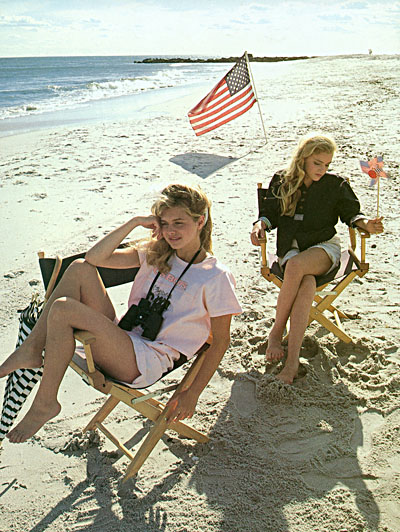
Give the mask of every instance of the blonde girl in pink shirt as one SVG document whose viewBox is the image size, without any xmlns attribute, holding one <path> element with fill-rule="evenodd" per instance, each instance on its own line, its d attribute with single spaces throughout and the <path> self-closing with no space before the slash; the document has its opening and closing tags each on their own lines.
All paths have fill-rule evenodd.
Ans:
<svg viewBox="0 0 400 532">
<path fill-rule="evenodd" d="M 241 313 L 241 309 L 234 292 L 234 279 L 230 272 L 212 256 L 210 202 L 202 190 L 184 185 L 168 185 L 152 208 L 152 214 L 147 216 L 135 216 L 97 242 L 86 254 L 85 259 L 77 260 L 67 269 L 48 302 L 30 336 L 0 367 L 0 378 L 19 368 L 36 368 L 42 365 L 42 353 L 45 349 L 42 380 L 32 405 L 24 418 L 7 436 L 11 442 L 20 443 L 31 437 L 49 420 L 59 414 L 61 406 L 57 398 L 59 386 L 75 351 L 74 329 L 88 330 L 96 336 L 93 352 L 95 363 L 113 378 L 136 387 L 151 385 L 173 366 L 173 362 L 183 353 L 190 359 L 212 333 L 212 343 L 206 354 L 206 359 L 190 388 L 172 398 L 174 406 L 170 419 L 177 421 L 193 416 L 199 396 L 218 366 L 230 342 L 230 327 L 232 315 Z M 118 326 L 115 311 L 97 270 L 98 266 L 116 268 L 140 267 L 129 298 L 129 316 Z M 152 237 L 142 251 L 132 247 L 117 249 L 121 242 L 138 226 L 152 230 Z"/>
</svg>

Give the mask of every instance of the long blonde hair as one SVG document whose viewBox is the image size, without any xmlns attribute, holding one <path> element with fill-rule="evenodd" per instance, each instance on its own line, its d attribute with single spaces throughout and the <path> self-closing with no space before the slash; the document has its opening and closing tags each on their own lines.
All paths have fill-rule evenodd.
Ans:
<svg viewBox="0 0 400 532">
<path fill-rule="evenodd" d="M 192 219 L 196 222 L 203 214 L 205 217 L 205 223 L 200 232 L 200 242 L 205 251 L 212 253 L 212 240 L 211 235 L 212 231 L 211 204 L 204 192 L 198 187 L 194 188 L 183 184 L 170 184 L 162 190 L 161 196 L 153 205 L 151 210 L 155 216 L 160 217 L 165 209 L 176 207 L 183 208 Z M 174 251 L 163 237 L 159 240 L 152 239 L 147 248 L 146 259 L 148 264 L 155 266 L 162 273 L 167 273 L 170 269 L 168 262 Z"/>
<path fill-rule="evenodd" d="M 300 141 L 296 150 L 293 155 L 290 165 L 285 171 L 282 177 L 282 182 L 278 189 L 277 197 L 280 199 L 281 215 L 294 216 L 297 203 L 300 197 L 301 193 L 299 189 L 303 182 L 305 177 L 305 159 L 314 154 L 322 153 L 333 154 L 336 150 L 336 145 L 333 139 L 324 135 L 312 135 L 314 136 L 303 137 Z"/>
</svg>

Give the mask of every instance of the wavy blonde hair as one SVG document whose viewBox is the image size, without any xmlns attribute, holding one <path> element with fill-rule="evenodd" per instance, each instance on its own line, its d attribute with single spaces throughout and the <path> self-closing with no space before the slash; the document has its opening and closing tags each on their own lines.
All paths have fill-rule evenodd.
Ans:
<svg viewBox="0 0 400 532">
<path fill-rule="evenodd" d="M 170 184 L 162 190 L 161 196 L 153 205 L 151 211 L 156 216 L 160 218 L 165 209 L 176 207 L 183 208 L 190 217 L 196 222 L 204 214 L 207 221 L 201 229 L 200 238 L 200 242 L 205 251 L 212 253 L 212 240 L 211 235 L 212 231 L 211 204 L 204 192 L 198 186 L 196 188 L 181 184 Z M 155 266 L 162 273 L 167 273 L 170 269 L 168 262 L 174 251 L 163 237 L 160 240 L 152 239 L 147 248 L 146 259 L 148 264 Z"/>
<path fill-rule="evenodd" d="M 299 189 L 304 181 L 305 175 L 305 159 L 313 154 L 324 153 L 333 155 L 337 148 L 334 140 L 328 136 L 322 135 L 312 135 L 314 136 L 303 137 L 300 141 L 296 150 L 293 155 L 290 165 L 285 171 L 282 177 L 282 182 L 278 189 L 277 197 L 280 201 L 281 211 L 282 215 L 290 216 L 294 216 L 297 203 L 300 197 L 301 193 Z"/>
</svg>

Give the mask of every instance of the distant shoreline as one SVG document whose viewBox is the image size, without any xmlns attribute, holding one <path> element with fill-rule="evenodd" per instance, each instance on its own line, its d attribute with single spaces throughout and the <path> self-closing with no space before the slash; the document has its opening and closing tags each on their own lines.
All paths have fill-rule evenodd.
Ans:
<svg viewBox="0 0 400 532">
<path fill-rule="evenodd" d="M 144 64 L 149 63 L 149 64 L 158 63 L 235 63 L 241 58 L 239 57 L 204 58 L 203 59 L 197 58 L 198 59 L 175 57 L 177 58 L 148 58 L 141 60 L 133 61 L 136 63 Z M 260 57 L 254 57 L 250 54 L 248 54 L 249 60 L 252 62 L 275 62 L 299 60 L 305 60 L 314 58 L 317 56 L 298 56 L 266 57 L 268 56 Z"/>
</svg>

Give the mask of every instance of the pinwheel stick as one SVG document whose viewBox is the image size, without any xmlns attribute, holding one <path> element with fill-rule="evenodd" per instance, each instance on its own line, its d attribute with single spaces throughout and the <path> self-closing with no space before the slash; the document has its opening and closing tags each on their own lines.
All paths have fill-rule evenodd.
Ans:
<svg viewBox="0 0 400 532">
<path fill-rule="evenodd" d="M 377 217 L 379 217 L 379 208 L 380 188 L 380 177 L 378 173 L 378 172 L 373 169 L 372 169 L 370 170 L 369 170 L 368 174 L 371 178 L 372 179 L 376 179 L 377 183 Z"/>
<path fill-rule="evenodd" d="M 379 216 L 379 207 L 380 189 L 380 179 L 378 176 L 377 183 L 377 219 Z"/>
<path fill-rule="evenodd" d="M 378 156 L 373 158 L 369 162 L 360 160 L 360 164 L 362 172 L 368 174 L 371 179 L 370 186 L 377 184 L 377 217 L 379 217 L 379 210 L 380 188 L 380 177 L 389 177 L 383 170 L 383 160 L 382 156 Z"/>
</svg>

